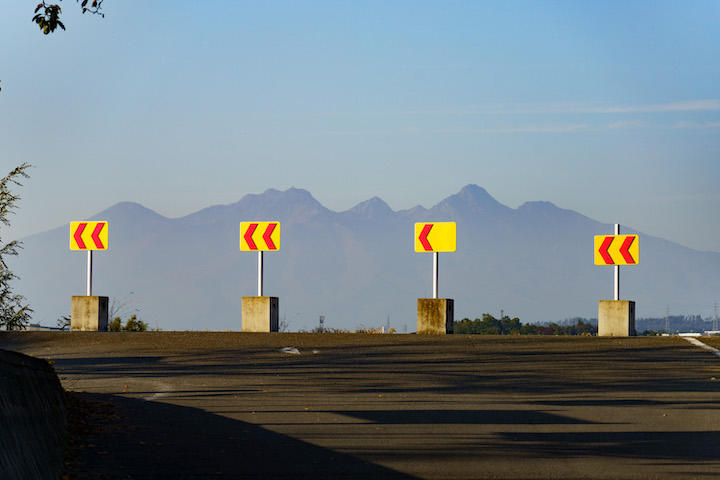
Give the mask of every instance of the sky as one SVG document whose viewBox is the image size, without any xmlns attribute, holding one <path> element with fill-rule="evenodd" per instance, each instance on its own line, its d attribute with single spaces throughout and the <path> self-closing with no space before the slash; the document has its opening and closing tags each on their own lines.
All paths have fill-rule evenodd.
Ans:
<svg viewBox="0 0 720 480">
<path fill-rule="evenodd" d="M 0 175 L 24 161 L 33 165 L 11 228 L 0 228 L 2 241 L 37 233 L 93 215 L 120 201 L 136 201 L 168 217 L 182 216 L 211 205 L 233 203 L 246 194 L 294 186 L 307 189 L 326 207 L 340 212 L 377 195 L 397 211 L 421 204 L 428 208 L 472 182 L 483 187 L 500 202 L 514 208 L 527 201 L 546 200 L 604 222 L 620 224 L 697 249 L 720 252 L 720 2 L 529 1 L 499 2 L 461 1 L 339 1 L 285 2 L 104 0 L 104 18 L 82 13 L 74 0 L 61 2 L 66 29 L 44 37 L 32 21 L 34 2 L 13 0 L 3 5 L 0 26 Z"/>
</svg>

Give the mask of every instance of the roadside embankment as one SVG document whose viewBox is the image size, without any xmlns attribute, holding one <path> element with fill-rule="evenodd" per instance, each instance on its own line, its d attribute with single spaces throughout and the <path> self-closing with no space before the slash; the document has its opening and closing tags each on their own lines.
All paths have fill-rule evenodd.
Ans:
<svg viewBox="0 0 720 480">
<path fill-rule="evenodd" d="M 66 415 L 64 391 L 53 368 L 47 361 L 0 349 L 0 476 L 3 480 L 48 479 L 58 479 L 62 471 L 63 451 L 66 435 Z"/>
</svg>

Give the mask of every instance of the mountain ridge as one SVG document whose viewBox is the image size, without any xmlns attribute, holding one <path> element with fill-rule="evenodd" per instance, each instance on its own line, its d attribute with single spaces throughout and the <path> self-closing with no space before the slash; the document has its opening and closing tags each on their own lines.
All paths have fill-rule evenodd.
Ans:
<svg viewBox="0 0 720 480">
<path fill-rule="evenodd" d="M 347 213 L 361 215 L 380 210 L 383 214 L 390 213 L 410 216 L 437 210 L 446 211 L 450 209 L 464 206 L 474 209 L 488 207 L 508 212 L 514 211 L 519 213 L 530 210 L 537 211 L 554 210 L 580 216 L 595 221 L 575 210 L 562 208 L 548 201 L 527 201 L 516 208 L 509 207 L 499 202 L 483 188 L 475 184 L 468 184 L 457 193 L 449 196 L 429 208 L 419 205 L 407 209 L 393 210 L 385 200 L 378 196 L 374 196 L 345 210 L 332 210 L 321 204 L 308 190 L 292 187 L 285 190 L 270 188 L 259 194 L 246 194 L 241 199 L 231 203 L 211 205 L 178 217 L 165 216 L 152 209 L 134 201 L 120 201 L 87 218 L 90 219 L 99 219 L 116 211 L 128 211 L 135 214 L 141 213 L 164 220 L 178 221 L 190 219 L 196 216 L 215 211 L 232 212 L 239 208 L 255 208 L 260 204 L 264 205 L 277 203 L 278 199 L 300 199 L 305 202 L 301 206 L 315 208 L 320 213 L 341 214 Z M 24 238 L 54 230 L 60 226 L 29 235 Z"/>
<path fill-rule="evenodd" d="M 135 291 L 140 311 L 151 324 L 167 329 L 240 329 L 240 296 L 254 294 L 256 279 L 254 256 L 239 252 L 239 222 L 251 220 L 279 220 L 282 225 L 281 249 L 266 256 L 266 291 L 281 298 L 280 307 L 292 329 L 313 328 L 318 315 L 326 315 L 330 326 L 346 328 L 384 324 L 388 315 L 398 329 L 407 324 L 412 332 L 416 298 L 430 296 L 430 256 L 413 252 L 413 223 L 427 220 L 458 222 L 458 251 L 440 256 L 442 294 L 456 299 L 456 315 L 473 317 L 502 309 L 527 321 L 553 321 L 575 316 L 595 317 L 598 300 L 611 296 L 612 270 L 592 264 L 592 236 L 612 232 L 612 226 L 544 201 L 526 202 L 514 209 L 501 204 L 481 187 L 471 184 L 427 209 L 421 206 L 395 211 L 380 197 L 373 197 L 339 213 L 325 207 L 307 190 L 292 188 L 245 195 L 231 204 L 209 206 L 181 217 L 168 218 L 135 202 L 118 202 L 92 217 L 110 222 L 110 250 L 95 255 L 96 291 L 120 299 Z M 662 315 L 669 303 L 675 311 L 697 313 L 711 304 L 720 284 L 714 273 L 720 269 L 720 253 L 698 251 L 669 241 L 640 233 L 640 265 L 622 268 L 624 298 L 636 299 L 639 316 Z M 36 320 L 49 324 L 69 309 L 69 296 L 84 292 L 84 256 L 67 250 L 67 226 L 63 226 L 23 238 L 26 248 L 11 266 L 21 277 L 17 287 L 36 308 Z"/>
</svg>

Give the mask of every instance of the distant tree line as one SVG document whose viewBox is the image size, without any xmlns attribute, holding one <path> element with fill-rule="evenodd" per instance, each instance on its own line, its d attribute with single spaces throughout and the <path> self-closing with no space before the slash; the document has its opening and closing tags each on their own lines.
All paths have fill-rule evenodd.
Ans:
<svg viewBox="0 0 720 480">
<path fill-rule="evenodd" d="M 707 318 L 703 319 L 701 315 L 672 315 L 667 317 L 658 317 L 636 318 L 635 325 L 638 335 L 645 336 L 659 335 L 664 333 L 695 332 L 700 333 L 713 329 L 713 318 Z M 558 322 L 561 326 L 583 323 L 591 324 L 597 326 L 597 318 L 590 318 L 576 317 Z"/>
<path fill-rule="evenodd" d="M 467 318 L 454 322 L 454 334 L 507 335 L 597 335 L 597 326 L 590 323 L 579 320 L 574 324 L 570 325 L 561 325 L 557 323 L 541 324 L 522 324 L 517 317 L 511 318 L 506 315 L 499 319 L 488 313 L 484 313 L 481 319 L 477 318 L 473 320 Z"/>
<path fill-rule="evenodd" d="M 636 320 L 636 329 L 640 332 L 648 331 L 649 332 L 669 333 L 686 332 L 696 332 L 700 333 L 714 329 L 712 319 L 704 319 L 699 315 L 672 315 L 667 317 L 653 318 L 642 318 Z"/>
</svg>

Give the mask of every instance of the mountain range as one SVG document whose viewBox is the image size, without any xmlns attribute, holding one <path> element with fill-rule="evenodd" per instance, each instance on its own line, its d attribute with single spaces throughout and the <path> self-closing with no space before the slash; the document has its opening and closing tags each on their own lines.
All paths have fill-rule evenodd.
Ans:
<svg viewBox="0 0 720 480">
<path fill-rule="evenodd" d="M 181 218 L 167 218 L 139 204 L 121 202 L 88 219 L 109 221 L 109 250 L 94 253 L 94 294 L 106 295 L 150 324 L 165 330 L 240 330 L 241 297 L 256 295 L 257 255 L 239 251 L 239 225 L 240 221 L 281 221 L 281 250 L 264 254 L 264 294 L 280 297 L 280 317 L 291 331 L 314 328 L 323 314 L 326 327 L 352 329 L 390 324 L 400 331 L 415 331 L 417 298 L 432 295 L 432 254 L 413 252 L 413 223 L 428 221 L 457 221 L 457 252 L 439 254 L 439 297 L 455 299 L 455 319 L 480 317 L 484 313 L 516 315 L 524 322 L 557 321 L 576 316 L 596 317 L 598 300 L 613 298 L 613 268 L 593 265 L 593 235 L 612 234 L 614 227 L 544 201 L 526 203 L 515 209 L 504 206 L 478 185 L 469 185 L 428 209 L 419 206 L 395 212 L 378 196 L 337 213 L 321 205 L 308 191 L 295 188 L 246 195 L 234 204 L 211 206 Z M 698 251 L 623 227 L 622 233 L 639 233 L 640 264 L 621 268 L 621 298 L 637 301 L 637 316 L 663 316 L 666 310 L 689 313 L 707 312 L 720 291 L 720 253 Z M 22 278 L 14 284 L 15 291 L 24 295 L 35 310 L 33 322 L 51 325 L 70 310 L 70 296 L 85 294 L 85 253 L 69 250 L 69 226 L 63 226 L 22 239 L 25 248 L 9 265 Z"/>
</svg>

